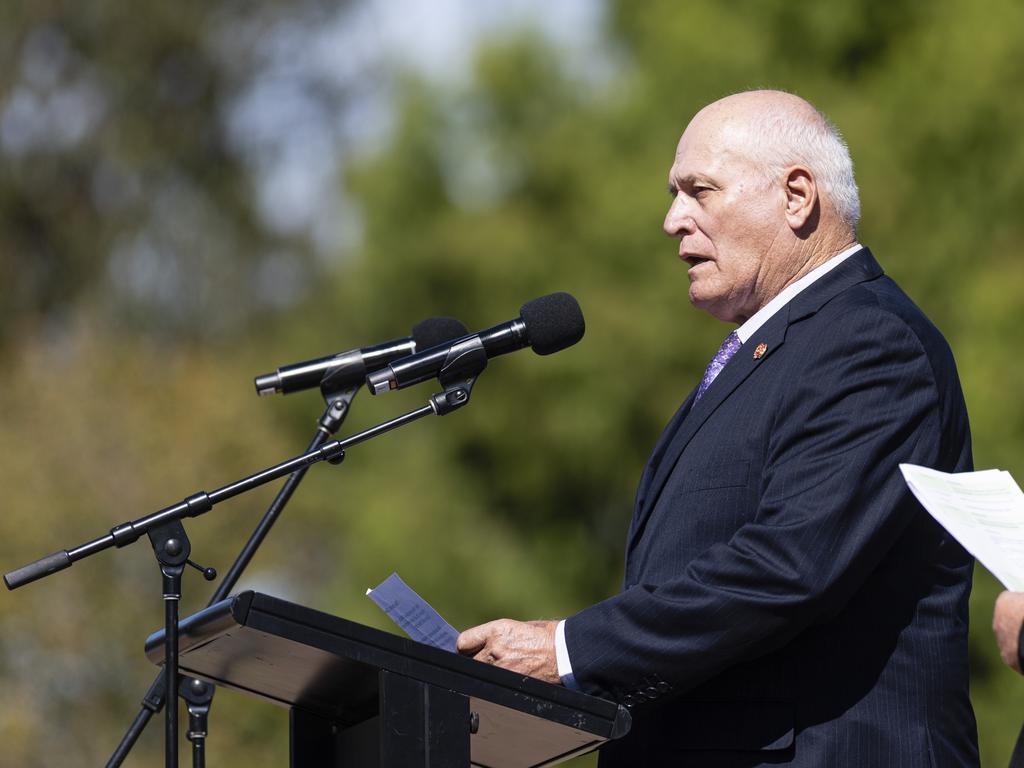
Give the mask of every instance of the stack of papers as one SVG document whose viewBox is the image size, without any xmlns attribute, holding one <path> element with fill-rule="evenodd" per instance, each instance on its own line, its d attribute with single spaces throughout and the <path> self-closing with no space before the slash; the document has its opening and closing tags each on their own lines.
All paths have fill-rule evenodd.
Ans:
<svg viewBox="0 0 1024 768">
<path fill-rule="evenodd" d="M 990 470 L 952 474 L 909 464 L 901 464 L 900 468 L 910 489 L 925 508 L 951 535 L 1009 589 L 1024 592 L 1024 493 L 1007 471 Z"/>
</svg>

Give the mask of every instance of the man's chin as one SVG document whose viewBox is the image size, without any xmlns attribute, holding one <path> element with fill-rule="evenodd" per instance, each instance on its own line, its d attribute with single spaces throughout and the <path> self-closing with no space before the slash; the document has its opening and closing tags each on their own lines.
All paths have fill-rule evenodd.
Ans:
<svg viewBox="0 0 1024 768">
<path fill-rule="evenodd" d="M 691 283 L 688 293 L 688 297 L 691 304 L 696 308 L 700 310 L 715 314 L 714 309 L 716 305 L 720 302 L 720 297 L 714 295 L 710 295 L 707 291 L 701 290 L 701 286 L 697 283 Z"/>
<path fill-rule="evenodd" d="M 738 317 L 738 311 L 719 295 L 709 295 L 699 290 L 694 291 L 695 285 L 691 285 L 689 292 L 690 303 L 697 309 L 706 312 L 721 321 L 740 324 L 745 318 Z"/>
</svg>

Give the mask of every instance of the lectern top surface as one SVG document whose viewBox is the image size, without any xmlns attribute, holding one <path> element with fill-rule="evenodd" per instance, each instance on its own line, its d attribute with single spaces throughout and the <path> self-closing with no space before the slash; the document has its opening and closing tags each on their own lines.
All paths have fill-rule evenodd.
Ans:
<svg viewBox="0 0 1024 768">
<path fill-rule="evenodd" d="M 382 669 L 455 690 L 477 699 L 606 738 L 615 738 L 629 730 L 629 713 L 617 704 L 511 672 L 373 628 L 250 590 L 230 597 L 180 622 L 180 671 L 260 696 L 283 706 L 294 706 L 343 722 L 356 723 L 373 714 L 377 705 L 377 678 Z M 146 642 L 146 655 L 156 664 L 163 663 L 163 631 L 152 634 Z"/>
</svg>

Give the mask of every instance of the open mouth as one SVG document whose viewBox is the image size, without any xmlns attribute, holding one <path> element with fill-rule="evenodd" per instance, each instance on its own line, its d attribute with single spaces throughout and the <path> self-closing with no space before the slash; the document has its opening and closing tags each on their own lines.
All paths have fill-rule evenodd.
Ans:
<svg viewBox="0 0 1024 768">
<path fill-rule="evenodd" d="M 710 261 L 710 259 L 705 258 L 698 256 L 692 255 L 688 255 L 682 258 L 691 268 L 703 263 Z"/>
</svg>

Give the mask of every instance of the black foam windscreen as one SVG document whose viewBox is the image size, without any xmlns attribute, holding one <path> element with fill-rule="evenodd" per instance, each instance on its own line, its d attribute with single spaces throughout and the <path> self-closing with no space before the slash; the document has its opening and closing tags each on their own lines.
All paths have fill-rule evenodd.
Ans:
<svg viewBox="0 0 1024 768">
<path fill-rule="evenodd" d="M 469 333 L 465 325 L 459 320 L 449 317 L 432 317 L 419 322 L 411 331 L 418 352 L 464 336 Z"/>
<path fill-rule="evenodd" d="M 575 344 L 583 337 L 585 330 L 585 321 L 579 305 L 573 296 L 565 292 L 556 292 L 525 303 L 520 310 L 520 315 L 526 328 L 531 348 L 539 355 L 552 354 Z"/>
</svg>

